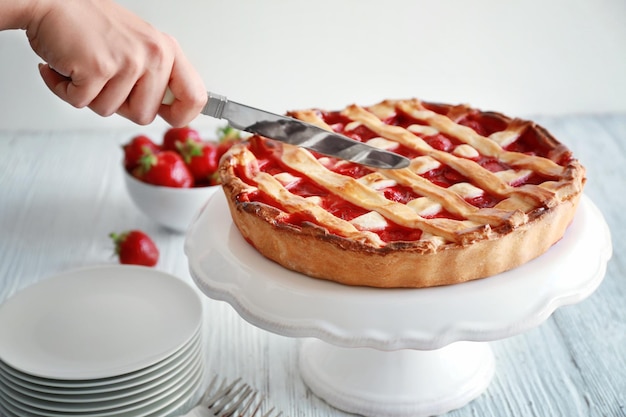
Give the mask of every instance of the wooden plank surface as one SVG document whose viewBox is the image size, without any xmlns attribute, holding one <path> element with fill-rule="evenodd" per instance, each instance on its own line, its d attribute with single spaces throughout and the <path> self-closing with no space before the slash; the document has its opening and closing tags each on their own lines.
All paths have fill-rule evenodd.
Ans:
<svg viewBox="0 0 626 417">
<path fill-rule="evenodd" d="M 544 324 L 523 334 L 491 343 L 496 356 L 496 374 L 486 393 L 465 407 L 451 412 L 448 416 L 626 416 L 626 406 L 626 210 L 626 115 L 572 115 L 534 118 L 572 149 L 587 168 L 589 180 L 585 192 L 602 211 L 612 232 L 614 252 L 603 283 L 595 293 L 580 303 L 558 309 Z M 120 146 L 137 131 L 80 131 L 58 132 L 0 131 L 0 302 L 39 280 L 76 267 L 114 263 L 109 233 L 131 228 L 143 229 L 154 238 L 161 251 L 158 268 L 191 282 L 183 249 L 184 236 L 169 232 L 150 221 L 135 208 L 125 191 L 120 164 L 122 154 Z M 242 377 L 268 396 L 272 402 L 290 416 L 336 417 L 349 415 L 329 406 L 310 392 L 301 379 L 298 370 L 298 340 L 269 333 L 245 322 L 225 303 L 205 298 L 206 362 L 211 375 L 215 373 L 228 378 Z M 162 132 L 144 131 L 156 137 Z"/>
</svg>

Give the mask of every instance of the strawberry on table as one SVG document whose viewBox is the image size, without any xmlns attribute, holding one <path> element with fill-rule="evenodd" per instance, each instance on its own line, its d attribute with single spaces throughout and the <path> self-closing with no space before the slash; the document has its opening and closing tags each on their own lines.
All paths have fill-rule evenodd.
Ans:
<svg viewBox="0 0 626 417">
<path fill-rule="evenodd" d="M 155 185 L 182 188 L 187 188 L 192 187 L 194 182 L 193 177 L 187 166 L 180 155 L 173 151 L 162 151 L 158 153 L 149 152 L 140 158 L 140 164 L 133 170 L 132 175 L 142 181 Z"/>
<path fill-rule="evenodd" d="M 185 145 L 191 142 L 202 142 L 201 136 L 198 131 L 192 128 L 188 127 L 182 127 L 178 128 L 172 128 L 168 129 L 164 135 L 163 142 L 161 146 L 163 150 L 179 151 L 180 147 Z"/>
<path fill-rule="evenodd" d="M 121 264 L 128 264 L 148 266 L 151 267 L 157 264 L 159 257 L 159 251 L 152 239 L 146 234 L 139 230 L 130 230 L 119 234 L 115 233 L 109 234 L 115 245 L 115 253 L 118 257 Z"/>
<path fill-rule="evenodd" d="M 138 165 L 141 157 L 149 152 L 157 153 L 161 148 L 151 140 L 148 136 L 142 135 L 134 136 L 127 144 L 123 145 L 124 157 L 124 165 L 127 170 L 130 171 Z"/>
</svg>

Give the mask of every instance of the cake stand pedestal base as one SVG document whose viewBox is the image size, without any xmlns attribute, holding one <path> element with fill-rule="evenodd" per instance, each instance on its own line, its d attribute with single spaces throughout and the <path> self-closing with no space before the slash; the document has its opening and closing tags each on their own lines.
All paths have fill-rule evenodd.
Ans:
<svg viewBox="0 0 626 417">
<path fill-rule="evenodd" d="M 455 342 L 440 349 L 424 351 L 407 349 L 392 351 L 383 351 L 370 348 L 343 348 L 315 339 L 306 339 L 300 349 L 300 369 L 303 380 L 314 393 L 331 405 L 344 411 L 372 417 L 423 417 L 441 414 L 462 407 L 477 397 L 487 388 L 494 374 L 495 364 L 493 353 L 487 342 Z"/>
</svg>

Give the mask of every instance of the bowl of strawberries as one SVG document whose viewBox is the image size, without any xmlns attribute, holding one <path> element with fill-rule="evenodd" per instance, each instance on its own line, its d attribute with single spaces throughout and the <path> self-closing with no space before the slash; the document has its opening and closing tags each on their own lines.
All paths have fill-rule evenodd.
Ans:
<svg viewBox="0 0 626 417">
<path fill-rule="evenodd" d="M 197 214 L 209 198 L 219 187 L 220 182 L 218 173 L 219 159 L 232 145 L 243 140 L 239 131 L 227 126 L 218 129 L 215 139 L 203 139 L 198 130 L 189 127 L 173 128 L 168 129 L 163 136 L 163 140 L 159 143 L 146 135 L 136 135 L 123 145 L 124 157 L 124 176 L 127 189 L 132 200 L 143 213 L 156 222 L 172 231 L 185 232 Z"/>
</svg>

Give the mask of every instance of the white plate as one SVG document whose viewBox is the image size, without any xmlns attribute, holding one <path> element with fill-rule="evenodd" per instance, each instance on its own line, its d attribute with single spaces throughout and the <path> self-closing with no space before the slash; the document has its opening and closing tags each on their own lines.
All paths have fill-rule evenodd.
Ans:
<svg viewBox="0 0 626 417">
<path fill-rule="evenodd" d="M 170 389 L 165 392 L 139 404 L 134 404 L 130 406 L 87 413 L 87 415 L 94 417 L 110 417 L 123 415 L 125 417 L 165 416 L 182 406 L 197 390 L 202 380 L 203 372 L 202 366 L 199 366 L 193 370 L 191 375 L 180 385 Z M 8 395 L 4 391 L 0 390 L 0 405 L 9 412 L 19 416 L 26 415 L 44 417 L 67 417 L 69 413 L 55 411 L 34 407 Z"/>
<path fill-rule="evenodd" d="M 112 265 L 74 270 L 42 281 L 25 289 L 0 306 L 0 359 L 11 367 L 28 374 L 43 378 L 67 380 L 82 380 L 106 378 L 137 371 L 163 360 L 186 344 L 199 329 L 202 317 L 202 304 L 195 291 L 183 281 L 169 274 L 145 267 Z"/>
<path fill-rule="evenodd" d="M 12 382 L 25 388 L 43 393 L 66 395 L 83 395 L 102 394 L 114 391 L 124 391 L 135 387 L 140 388 L 169 373 L 190 357 L 198 345 L 202 343 L 202 338 L 199 332 L 188 344 L 164 360 L 138 371 L 111 378 L 102 379 L 70 381 L 38 378 L 31 375 L 22 373 L 8 366 L 0 361 L 0 374 Z"/>
<path fill-rule="evenodd" d="M 191 273 L 197 285 L 207 296 L 229 302 L 243 318 L 257 326 L 283 335 L 295 337 L 316 337 L 339 347 L 368 347 L 384 350 L 413 349 L 428 350 L 437 349 L 457 341 L 491 341 L 518 334 L 541 323 L 558 307 L 579 301 L 593 292 L 601 282 L 612 251 L 610 233 L 602 215 L 589 198 L 583 196 L 574 220 L 562 240 L 543 255 L 517 268 L 493 277 L 451 286 L 420 289 L 383 289 L 347 286 L 308 277 L 284 268 L 262 256 L 246 242 L 231 221 L 214 221 L 231 217 L 223 193 L 216 193 L 188 231 L 185 246 Z"/>
<path fill-rule="evenodd" d="M 0 390 L 2 386 L 16 393 L 29 398 L 32 404 L 39 403 L 43 408 L 52 410 L 73 411 L 81 408 L 95 410 L 118 407 L 141 401 L 165 389 L 171 384 L 180 382 L 183 377 L 192 370 L 192 367 L 197 367 L 200 360 L 202 351 L 200 346 L 196 346 L 178 365 L 167 372 L 152 380 L 134 387 L 88 394 L 74 391 L 68 391 L 61 393 L 47 393 L 33 388 L 33 384 L 27 386 L 20 380 L 0 373 Z"/>
<path fill-rule="evenodd" d="M 197 353 L 185 366 L 166 378 L 159 380 L 159 384 L 146 391 L 137 394 L 116 399 L 103 401 L 96 399 L 85 402 L 65 402 L 61 396 L 57 399 L 49 400 L 38 398 L 23 390 L 15 389 L 19 387 L 8 385 L 0 377 L 0 390 L 20 404 L 42 410 L 58 413 L 99 413 L 114 410 L 119 413 L 130 411 L 150 405 L 168 395 L 189 381 L 202 366 L 202 359 Z"/>
</svg>

